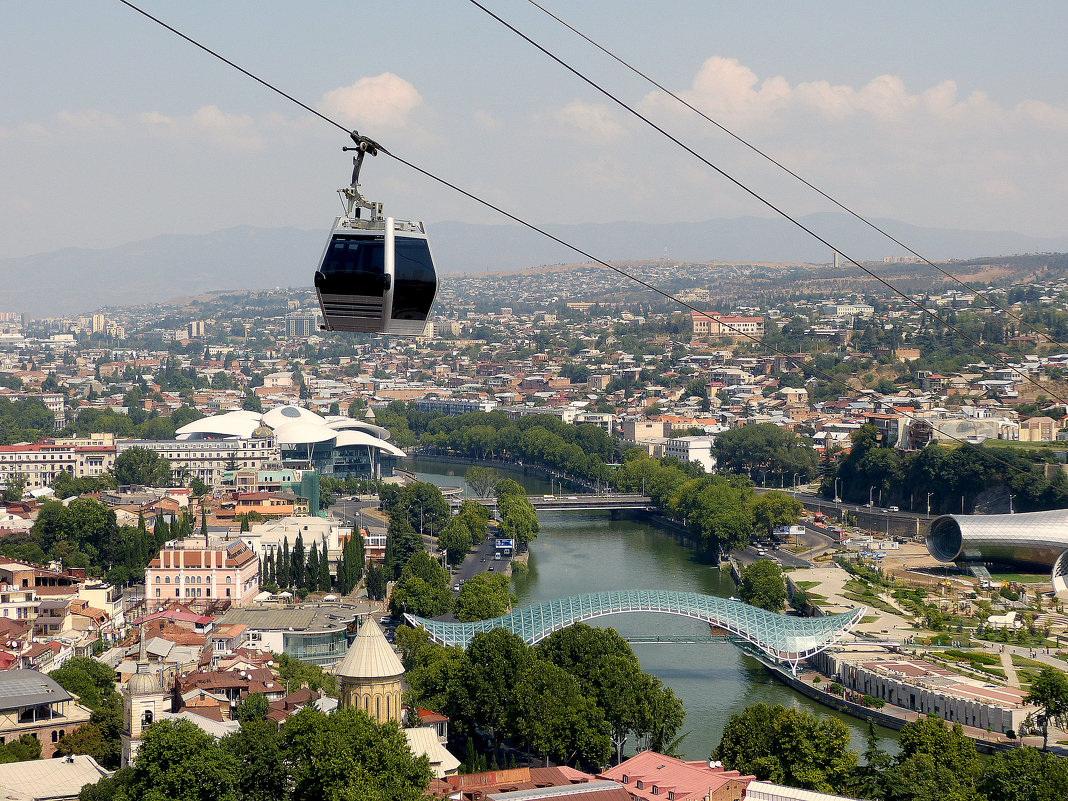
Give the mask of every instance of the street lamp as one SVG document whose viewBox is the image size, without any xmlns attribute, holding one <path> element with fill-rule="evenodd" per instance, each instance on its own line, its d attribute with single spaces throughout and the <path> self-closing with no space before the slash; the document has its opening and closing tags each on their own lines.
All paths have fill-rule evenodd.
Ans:
<svg viewBox="0 0 1068 801">
<path fill-rule="evenodd" d="M 931 496 L 935 493 L 931 492 L 928 492 L 927 495 L 927 517 L 930 518 L 930 500 Z"/>
<path fill-rule="evenodd" d="M 1009 515 L 1014 514 L 1014 512 L 1012 504 L 1013 498 L 1014 500 L 1014 495 L 1010 494 L 1009 495 Z"/>
<path fill-rule="evenodd" d="M 871 507 L 873 504 L 873 492 L 875 488 L 875 485 L 872 485 L 869 490 L 869 500 L 868 507 Z"/>
<path fill-rule="evenodd" d="M 839 488 L 840 477 L 836 477 L 834 485 L 835 490 L 834 495 L 834 499 L 835 503 L 840 505 L 841 499 L 839 492 Z"/>
</svg>

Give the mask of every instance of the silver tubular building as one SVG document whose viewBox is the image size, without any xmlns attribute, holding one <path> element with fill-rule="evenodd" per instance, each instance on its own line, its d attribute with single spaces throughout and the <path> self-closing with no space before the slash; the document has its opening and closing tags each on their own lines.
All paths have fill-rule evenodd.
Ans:
<svg viewBox="0 0 1068 801">
<path fill-rule="evenodd" d="M 932 556 L 943 562 L 954 562 L 963 566 L 991 562 L 1034 566 L 1052 570 L 1051 580 L 1055 592 L 1068 592 L 1068 510 L 1049 511 L 1014 514 L 986 515 L 943 515 L 932 521 L 926 541 L 927 547 Z"/>
</svg>

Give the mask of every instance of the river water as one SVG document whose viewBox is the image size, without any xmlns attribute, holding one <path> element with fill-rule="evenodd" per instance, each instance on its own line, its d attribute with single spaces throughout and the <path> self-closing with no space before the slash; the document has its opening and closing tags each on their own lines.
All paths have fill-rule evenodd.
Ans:
<svg viewBox="0 0 1068 801">
<path fill-rule="evenodd" d="M 691 549 L 666 530 L 636 518 L 611 519 L 610 513 L 541 513 L 541 533 L 530 546 L 529 571 L 512 582 L 521 606 L 588 592 L 635 589 L 661 589 L 729 597 L 737 592 L 728 571 L 699 562 Z M 823 707 L 779 682 L 757 661 L 728 643 L 694 644 L 636 644 L 632 646 L 644 670 L 660 678 L 682 701 L 687 714 L 682 730 L 688 733 L 678 750 L 689 759 L 706 759 L 717 744 L 730 715 L 756 703 L 783 704 L 837 717 L 849 725 L 854 749 L 863 750 L 866 724 Z M 600 618 L 591 624 L 614 627 L 619 633 L 645 636 L 707 634 L 707 624 L 675 616 L 652 614 L 627 614 Z M 463 486 L 464 467 L 423 460 L 407 460 L 403 467 L 440 486 Z M 517 474 L 509 474 L 532 494 L 548 493 L 549 482 Z M 884 749 L 896 752 L 896 731 L 878 728 Z"/>
</svg>

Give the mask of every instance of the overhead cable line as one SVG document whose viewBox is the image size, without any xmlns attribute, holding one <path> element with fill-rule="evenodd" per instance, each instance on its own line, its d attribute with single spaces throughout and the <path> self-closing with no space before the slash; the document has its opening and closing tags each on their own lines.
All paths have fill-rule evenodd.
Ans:
<svg viewBox="0 0 1068 801">
<path fill-rule="evenodd" d="M 645 280 L 593 255 L 573 244 L 434 173 L 413 163 L 375 143 L 379 151 L 405 166 L 446 188 L 450 189 L 487 208 L 607 269 L 700 316 L 713 317 L 712 313 L 701 310 L 679 297 L 659 288 Z M 361 137 L 354 131 L 302 102 L 265 80 L 242 68 L 223 56 L 137 7 L 127 0 L 118 0 L 122 3 L 274 92 L 348 134 L 358 143 Z M 814 366 L 806 366 L 800 354 L 792 355 L 718 318 L 721 326 L 759 346 L 787 360 L 803 371 L 820 377 L 849 391 L 854 391 L 846 382 Z M 941 430 L 942 435 L 964 446 L 971 446 L 992 461 L 1016 473 L 1033 477 L 1034 473 L 1012 464 L 966 440 Z M 915 422 L 923 422 L 934 427 L 930 420 L 898 410 L 902 416 Z M 1049 486 L 1068 496 L 1068 491 L 1049 482 Z"/>
<path fill-rule="evenodd" d="M 961 279 L 938 264 L 927 258 L 874 222 L 819 188 L 768 153 L 708 115 L 659 82 L 534 0 L 526 0 L 532 5 L 633 73 L 699 116 L 742 145 L 774 165 L 846 213 L 894 243 L 919 260 L 971 292 L 1024 327 L 1044 338 L 1051 344 L 1068 351 L 1068 346 L 1000 304 L 991 296 Z"/>
<path fill-rule="evenodd" d="M 595 90 L 637 118 L 768 208 L 852 264 L 879 283 L 904 299 L 910 304 L 1007 368 L 1046 394 L 1053 395 L 1051 390 L 998 354 L 964 332 L 957 326 L 942 318 L 919 301 L 841 250 L 803 222 L 733 176 L 611 92 L 476 0 L 467 0 L 472 4 L 564 68 Z M 1054 399 L 1068 407 L 1068 400 L 1054 395 Z"/>
</svg>

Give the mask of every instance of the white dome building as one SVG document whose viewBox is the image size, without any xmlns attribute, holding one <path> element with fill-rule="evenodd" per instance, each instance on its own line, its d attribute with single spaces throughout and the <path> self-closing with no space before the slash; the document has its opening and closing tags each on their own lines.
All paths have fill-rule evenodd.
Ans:
<svg viewBox="0 0 1068 801">
<path fill-rule="evenodd" d="M 375 425 L 339 417 L 325 418 L 309 410 L 294 406 L 276 407 L 263 414 L 241 410 L 228 412 L 196 420 L 178 429 L 175 436 L 179 440 L 240 440 L 268 434 L 277 442 L 283 466 L 315 469 L 322 475 L 337 477 L 376 478 L 392 475 L 397 459 L 405 456 L 404 452 L 387 441 L 388 431 Z"/>
</svg>

